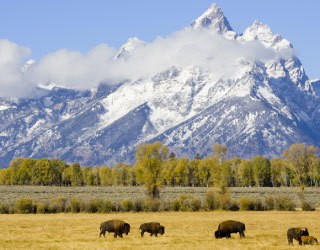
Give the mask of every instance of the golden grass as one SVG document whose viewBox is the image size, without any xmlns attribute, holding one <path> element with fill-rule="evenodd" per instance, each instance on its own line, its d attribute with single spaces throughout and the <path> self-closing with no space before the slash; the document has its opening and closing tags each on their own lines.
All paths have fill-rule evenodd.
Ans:
<svg viewBox="0 0 320 250">
<path fill-rule="evenodd" d="M 298 246 L 298 242 L 294 241 L 295 247 L 289 247 L 287 243 L 286 232 L 289 227 L 298 226 L 304 226 L 308 227 L 310 234 L 320 239 L 320 211 L 308 212 L 297 211 L 291 212 L 265 211 L 261 212 L 241 211 L 236 212 L 226 211 L 215 211 L 213 212 L 168 212 L 146 213 L 89 214 L 62 214 L 30 215 L 0 215 L 0 249 L 90 249 L 154 249 L 169 250 L 181 249 L 185 250 L 192 249 L 234 249 L 238 250 L 247 249 L 263 249 L 267 250 L 278 249 L 317 249 L 319 246 Z M 214 239 L 213 234 L 220 222 L 229 219 L 239 220 L 246 224 L 246 239 L 240 239 L 238 234 L 232 234 L 232 239 Z M 101 222 L 115 218 L 123 219 L 131 224 L 131 232 L 123 238 L 114 238 L 112 234 L 106 234 L 105 238 L 99 238 L 99 226 Z M 152 237 L 147 233 L 142 239 L 138 229 L 140 224 L 149 221 L 158 221 L 166 227 L 166 233 L 158 238 Z"/>
</svg>

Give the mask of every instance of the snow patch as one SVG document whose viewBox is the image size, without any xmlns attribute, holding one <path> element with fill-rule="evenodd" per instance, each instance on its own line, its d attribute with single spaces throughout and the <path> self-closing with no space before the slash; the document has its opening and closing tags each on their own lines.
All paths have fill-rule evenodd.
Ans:
<svg viewBox="0 0 320 250">
<path fill-rule="evenodd" d="M 0 105 L 0 111 L 2 111 L 6 110 L 10 108 L 10 106 L 6 105 Z"/>
<path fill-rule="evenodd" d="M 272 61 L 268 61 L 266 64 L 266 72 L 268 76 L 268 77 L 276 79 L 280 78 L 284 78 L 286 75 L 284 68 L 281 64 L 282 63 Z"/>
</svg>

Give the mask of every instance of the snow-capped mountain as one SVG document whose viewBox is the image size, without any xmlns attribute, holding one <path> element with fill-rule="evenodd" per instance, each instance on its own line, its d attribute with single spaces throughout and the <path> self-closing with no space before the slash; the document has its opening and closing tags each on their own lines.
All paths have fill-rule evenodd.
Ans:
<svg viewBox="0 0 320 250">
<path fill-rule="evenodd" d="M 40 97 L 26 99 L 0 99 L 0 166 L 5 167 L 15 157 L 40 157 L 60 158 L 68 162 L 79 162 L 83 165 L 110 164 L 121 161 L 133 162 L 136 146 L 142 143 L 161 141 L 179 156 L 186 156 L 192 158 L 198 153 L 203 156 L 211 154 L 213 143 L 222 143 L 227 145 L 230 155 L 247 158 L 257 154 L 269 157 L 278 156 L 293 143 L 305 143 L 320 146 L 320 80 L 309 80 L 300 61 L 294 54 L 292 44 L 278 34 L 273 34 L 269 26 L 256 21 L 242 33 L 238 34 L 234 31 L 218 6 L 214 4 L 186 29 L 214 32 L 220 40 L 206 42 L 225 41 L 231 45 L 245 50 L 250 46 L 254 46 L 258 55 L 262 51 L 276 56 L 263 56 L 264 60 L 252 59 L 249 53 L 243 53 L 232 62 L 232 72 L 228 74 L 219 74 L 215 67 L 205 67 L 201 64 L 176 65 L 168 61 L 165 70 L 134 79 L 128 79 L 113 85 L 102 84 L 95 90 L 82 91 L 55 86 L 39 86 Z M 130 38 L 114 56 L 114 60 L 129 60 L 136 51 L 148 45 L 137 38 Z M 35 62 L 29 62 L 22 70 L 27 70 Z"/>
<path fill-rule="evenodd" d="M 136 49 L 140 47 L 145 46 L 145 42 L 144 42 L 136 37 L 132 37 L 134 38 L 129 38 L 127 42 L 123 45 L 121 47 L 115 57 L 116 58 L 123 58 L 125 59 L 130 56 L 130 53 Z"/>
<path fill-rule="evenodd" d="M 229 39 L 234 39 L 236 36 L 236 34 L 231 27 L 227 19 L 224 15 L 220 8 L 215 4 L 212 4 L 202 15 L 191 23 L 191 27 L 195 29 L 202 29 L 202 28 L 214 30 Z"/>
</svg>

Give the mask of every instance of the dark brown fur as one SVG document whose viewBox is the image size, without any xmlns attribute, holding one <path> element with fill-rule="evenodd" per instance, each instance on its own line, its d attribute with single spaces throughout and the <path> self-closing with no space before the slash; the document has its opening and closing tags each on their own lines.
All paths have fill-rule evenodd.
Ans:
<svg viewBox="0 0 320 250">
<path fill-rule="evenodd" d="M 245 230 L 245 224 L 238 221 L 228 220 L 219 224 L 218 229 L 219 230 L 215 231 L 215 236 L 218 240 L 218 238 L 222 238 L 224 237 L 229 238 L 231 237 L 231 233 L 238 233 L 239 231 L 240 237 L 240 238 L 244 238 L 245 236 L 244 232 Z"/>
<path fill-rule="evenodd" d="M 127 236 L 130 231 L 130 224 L 127 223 L 121 220 L 111 220 L 101 223 L 100 228 L 100 233 L 99 237 L 101 237 L 102 234 L 105 237 L 106 230 L 108 232 L 114 232 L 114 236 L 115 238 L 118 236 L 122 238 L 124 233 L 125 233 Z"/>
<path fill-rule="evenodd" d="M 311 245 L 318 244 L 318 242 L 317 238 L 316 238 L 312 236 L 301 236 L 301 241 L 303 245 Z"/>
<path fill-rule="evenodd" d="M 142 238 L 145 232 L 146 232 L 150 233 L 150 236 L 155 235 L 157 238 L 158 234 L 159 234 L 163 235 L 165 232 L 165 227 L 159 224 L 161 223 L 157 222 L 150 222 L 148 223 L 144 223 L 140 225 L 141 236 Z"/>
<path fill-rule="evenodd" d="M 302 245 L 301 236 L 309 236 L 309 233 L 307 228 L 305 227 L 299 227 L 297 228 L 292 228 L 288 229 L 287 234 L 288 243 L 289 245 L 293 245 L 293 239 L 297 240 L 299 243 L 299 245 Z"/>
</svg>

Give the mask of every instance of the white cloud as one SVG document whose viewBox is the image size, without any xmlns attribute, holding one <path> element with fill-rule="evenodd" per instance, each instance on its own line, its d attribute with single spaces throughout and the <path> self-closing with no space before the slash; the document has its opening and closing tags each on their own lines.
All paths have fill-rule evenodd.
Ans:
<svg viewBox="0 0 320 250">
<path fill-rule="evenodd" d="M 151 76 L 165 70 L 171 66 L 183 67 L 193 65 L 197 65 L 208 71 L 212 72 L 218 77 L 226 75 L 230 76 L 235 73 L 237 63 L 244 58 L 249 62 L 260 61 L 264 62 L 271 59 L 278 59 L 275 50 L 265 47 L 258 41 L 247 42 L 243 44 L 237 41 L 229 40 L 218 34 L 207 30 L 201 30 L 185 29 L 166 38 L 159 37 L 153 42 L 143 47 L 139 46 L 128 59 L 121 62 L 117 65 L 113 64 L 113 78 L 116 79 L 120 76 L 129 79 L 147 76 Z"/>
<path fill-rule="evenodd" d="M 30 50 L 27 48 L 16 44 L 5 39 L 0 39 L 0 96 L 6 97 L 15 96 L 21 96 L 27 94 L 27 95 L 32 91 L 32 87 L 27 83 L 21 70 L 23 60 L 30 54 Z"/>
<path fill-rule="evenodd" d="M 28 73 L 31 78 L 35 82 L 39 82 L 44 84 L 50 82 L 54 82 L 71 88 L 88 89 L 99 84 L 101 82 L 107 80 L 109 74 L 110 67 L 112 64 L 112 57 L 114 54 L 114 50 L 103 44 L 97 46 L 84 54 L 76 51 L 70 51 L 62 49 L 48 55 L 41 59 Z"/>
<path fill-rule="evenodd" d="M 47 55 L 34 65 L 24 74 L 21 71 L 22 61 L 29 54 L 29 49 L 17 45 L 6 40 L 0 40 L 0 54 L 5 53 L 0 60 L 0 71 L 1 75 L 6 75 L 0 81 L 0 88 L 1 94 L 11 95 L 20 94 L 15 91 L 18 87 L 21 90 L 30 89 L 36 84 L 40 83 L 45 84 L 51 82 L 71 88 L 88 89 L 95 87 L 102 82 L 113 84 L 128 79 L 133 80 L 154 75 L 165 70 L 171 66 L 183 67 L 193 65 L 197 65 L 208 71 L 212 72 L 217 76 L 229 76 L 235 73 L 237 63 L 243 59 L 250 62 L 259 61 L 264 62 L 271 59 L 277 60 L 281 57 L 291 55 L 291 53 L 283 55 L 272 49 L 264 47 L 260 42 L 256 41 L 241 43 L 238 41 L 228 40 L 218 34 L 204 30 L 185 29 L 164 38 L 160 36 L 151 43 L 141 46 L 134 50 L 129 58 L 118 59 L 114 59 L 117 51 L 105 44 L 98 45 L 86 53 L 62 49 Z"/>
</svg>

